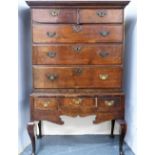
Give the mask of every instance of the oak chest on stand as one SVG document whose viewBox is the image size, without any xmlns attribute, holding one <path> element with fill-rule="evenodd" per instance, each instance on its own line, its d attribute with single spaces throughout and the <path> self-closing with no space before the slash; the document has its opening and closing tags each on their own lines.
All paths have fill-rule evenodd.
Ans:
<svg viewBox="0 0 155 155">
<path fill-rule="evenodd" d="M 120 125 L 120 155 L 123 155 L 123 151 L 122 147 L 127 127 L 127 126 L 124 120 L 125 95 L 123 91 L 123 63 L 124 41 L 124 8 L 130 2 L 125 0 L 121 1 L 116 0 L 87 1 L 35 1 L 31 0 L 26 2 L 30 6 L 31 12 L 32 49 L 33 93 L 30 96 L 30 111 L 31 119 L 27 126 L 32 144 L 32 154 L 35 154 L 35 122 L 38 122 L 39 133 L 38 136 L 42 137 L 41 128 L 41 121 L 46 120 L 61 125 L 65 124 L 61 118 L 64 115 L 72 117 L 78 116 L 83 117 L 91 115 L 95 115 L 94 125 L 105 121 L 111 121 L 111 134 L 112 138 L 116 119 Z"/>
</svg>

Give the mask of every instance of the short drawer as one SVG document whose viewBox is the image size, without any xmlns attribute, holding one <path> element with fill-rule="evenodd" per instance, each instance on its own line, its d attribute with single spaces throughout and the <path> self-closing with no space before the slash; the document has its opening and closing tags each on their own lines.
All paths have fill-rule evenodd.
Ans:
<svg viewBox="0 0 155 155">
<path fill-rule="evenodd" d="M 55 98 L 43 98 L 37 97 L 39 98 L 35 98 L 34 101 L 34 109 L 37 110 L 50 110 L 57 111 L 58 109 L 58 100 Z"/>
<path fill-rule="evenodd" d="M 33 48 L 33 64 L 65 64 L 69 65 L 68 64 L 74 65 L 74 64 L 78 65 L 83 64 L 93 64 L 97 65 L 102 64 L 106 65 L 107 64 L 121 64 L 122 62 L 122 53 L 123 47 L 122 49 L 122 44 L 113 44 L 109 45 L 107 44 L 103 45 L 97 44 L 90 45 L 92 44 L 71 44 L 73 45 L 67 44 L 56 44 L 52 45 L 34 45 Z"/>
<path fill-rule="evenodd" d="M 60 98 L 61 102 L 60 100 L 60 108 L 89 108 L 94 107 L 96 106 L 95 99 L 96 98 L 84 97 L 67 97 L 69 98 L 65 97 L 67 98 Z"/>
<path fill-rule="evenodd" d="M 123 98 L 124 100 L 123 96 L 101 96 L 103 97 L 98 97 L 97 102 L 98 104 L 97 108 L 98 110 L 96 111 L 103 112 L 114 112 L 123 111 L 124 107 L 124 102 Z"/>
<path fill-rule="evenodd" d="M 96 109 L 96 105 L 95 98 L 87 97 L 75 97 L 73 98 L 61 98 L 60 105 L 60 111 L 62 115 L 69 115 L 73 116 L 80 115 L 86 116 L 87 115 L 95 114 Z"/>
<path fill-rule="evenodd" d="M 36 25 L 38 24 L 33 24 L 33 29 L 32 27 L 33 35 L 33 42 L 36 43 L 82 43 L 80 42 L 87 43 L 91 43 L 110 42 L 122 42 L 123 40 L 123 26 L 121 25 L 107 25 L 109 24 L 103 25 L 104 24 L 96 25 L 75 25 L 55 24 L 52 25 L 48 24 L 44 24 Z"/>
<path fill-rule="evenodd" d="M 123 19 L 123 10 L 121 9 L 80 9 L 79 13 L 80 23 L 122 23 Z"/>
<path fill-rule="evenodd" d="M 76 23 L 77 19 L 77 10 L 75 9 L 32 9 L 32 19 L 34 22 L 45 23 Z"/>
<path fill-rule="evenodd" d="M 38 65 L 34 66 L 33 67 L 34 88 L 121 88 L 122 84 L 122 69 L 121 67 L 113 66 L 106 66 L 108 67 L 99 66 L 98 67 L 92 66 L 67 67 L 43 66 L 36 66 Z"/>
</svg>

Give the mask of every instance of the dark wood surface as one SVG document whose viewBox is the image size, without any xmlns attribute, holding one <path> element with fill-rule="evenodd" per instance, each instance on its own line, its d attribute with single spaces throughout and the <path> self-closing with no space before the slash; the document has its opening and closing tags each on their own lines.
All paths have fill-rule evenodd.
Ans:
<svg viewBox="0 0 155 155">
<path fill-rule="evenodd" d="M 50 110 L 54 110 L 52 111 L 56 110 L 54 111 L 58 110 L 58 102 L 56 98 L 49 98 L 51 99 L 47 98 L 42 98 L 38 97 L 40 98 L 34 98 L 34 109 L 47 110 L 47 109 Z"/>
<path fill-rule="evenodd" d="M 120 66 L 116 67 L 117 66 L 108 67 L 110 66 L 105 67 L 101 66 L 85 66 L 65 67 L 45 66 L 33 66 L 33 68 L 34 88 L 121 88 L 122 86 L 122 69 Z M 106 79 L 102 79 L 101 80 L 102 76 L 106 76 Z M 50 80 L 49 77 L 55 78 L 51 80 Z"/>
<path fill-rule="evenodd" d="M 80 23 L 122 23 L 123 21 L 123 10 L 121 9 L 78 9 L 80 10 L 74 9 L 60 9 L 56 8 L 58 9 L 32 9 L 31 13 L 32 15 L 32 20 L 33 22 L 44 23 L 75 23 L 73 24 Z M 55 12 L 57 14 L 51 14 Z"/>
<path fill-rule="evenodd" d="M 122 23 L 123 21 L 123 10 L 121 9 L 80 9 L 79 12 L 79 23 L 95 23 L 93 24 L 98 23 Z"/>
<path fill-rule="evenodd" d="M 58 15 L 52 16 L 52 11 L 56 11 L 52 9 L 32 9 L 31 13 L 32 15 L 32 19 L 34 22 L 47 23 L 76 23 L 77 19 L 77 10 L 75 9 L 63 9 L 59 10 L 58 8 Z"/>
<path fill-rule="evenodd" d="M 61 65 L 68 65 L 66 64 L 75 65 L 80 65 L 95 64 L 95 65 L 121 64 L 122 62 L 122 54 L 123 48 L 122 44 L 75 44 L 71 45 L 69 44 L 65 44 L 39 45 L 35 44 L 37 45 L 33 45 L 33 51 L 32 56 L 33 64 L 38 64 L 44 65 L 42 64 L 56 65 L 54 64 Z"/>
<path fill-rule="evenodd" d="M 111 95 L 113 96 L 118 95 L 124 95 L 125 93 L 120 89 L 87 89 L 89 88 L 85 89 L 83 89 L 77 88 L 79 89 L 72 88 L 74 89 L 70 89 L 66 88 L 68 89 L 34 89 L 32 93 L 31 92 L 30 96 L 39 96 L 37 97 L 41 96 L 44 97 L 44 96 L 48 97 L 47 96 L 51 97 L 50 96 L 54 97 L 58 96 L 59 98 L 59 96 L 70 97 L 87 96 L 87 97 L 90 96 L 94 96 L 92 97 L 96 96 Z"/>
<path fill-rule="evenodd" d="M 109 96 L 111 97 L 107 96 L 101 96 L 103 97 L 99 97 L 98 100 L 98 111 L 101 112 L 116 112 L 114 111 L 120 112 L 124 111 L 124 99 L 123 101 L 122 96 Z M 114 104 L 110 106 L 106 104 L 108 103 L 106 102 L 114 103 Z"/>
<path fill-rule="evenodd" d="M 61 116 L 65 115 L 73 117 L 79 116 L 83 117 L 91 115 L 95 115 L 94 125 L 105 121 L 112 120 L 111 136 L 113 135 L 115 120 L 121 119 L 120 126 L 120 155 L 123 155 L 123 142 L 126 131 L 126 124 L 124 121 L 125 95 L 122 88 L 123 78 L 123 68 L 124 32 L 124 7 L 130 2 L 127 0 L 119 1 L 121 0 L 81 1 L 35 1 L 31 0 L 27 2 L 31 9 L 32 45 L 32 60 L 33 82 L 33 91 L 30 96 L 30 106 L 31 122 L 28 126 L 28 132 L 31 138 L 33 154 L 35 154 L 34 123 L 32 122 L 46 120 L 60 125 L 64 124 Z M 39 132 L 41 136 L 41 125 L 39 122 Z"/>
<path fill-rule="evenodd" d="M 74 117 L 79 116 L 84 117 L 90 115 L 96 115 L 96 118 L 94 123 L 99 123 L 103 121 L 111 120 L 113 118 L 117 117 L 117 119 L 121 118 L 123 117 L 124 105 L 124 95 L 116 95 L 114 96 L 111 94 L 107 95 L 102 95 L 102 97 L 92 97 L 91 95 L 88 97 L 82 96 L 74 97 L 60 96 L 59 98 L 50 96 L 32 96 L 33 99 L 31 103 L 31 109 L 33 109 L 32 113 L 34 113 L 30 116 L 33 116 L 32 120 L 46 120 L 51 121 L 58 124 L 62 124 L 63 122 L 60 118 L 61 115 L 65 115 Z M 114 101 L 113 105 L 107 105 L 107 102 L 111 102 L 112 100 Z"/>
<path fill-rule="evenodd" d="M 98 1 L 92 0 L 88 1 L 82 0 L 84 1 L 69 0 L 71 1 L 67 0 L 55 1 L 37 0 L 39 1 L 33 0 L 27 0 L 26 2 L 29 6 L 33 8 L 34 7 L 43 7 L 41 8 L 45 7 L 58 6 L 60 7 L 61 5 L 62 7 L 67 6 L 72 7 L 70 6 L 75 7 L 73 6 L 78 7 L 82 6 L 86 7 L 91 6 L 97 7 L 98 6 L 105 7 L 109 6 L 114 8 L 116 7 L 123 8 L 131 1 L 127 0 L 102 0 Z"/>
<path fill-rule="evenodd" d="M 87 43 L 114 42 L 122 42 L 123 40 L 123 26 L 121 25 L 75 25 L 69 25 L 61 24 L 57 25 L 53 24 L 54 25 L 37 24 L 33 24 L 32 28 L 33 38 L 33 42 L 36 43 L 82 43 L 80 42 Z M 101 33 L 103 32 L 108 33 L 106 36 L 102 36 Z M 52 36 L 53 37 L 49 37 L 48 34 L 51 34 Z M 77 31 L 75 30 L 76 28 L 77 30 Z"/>
</svg>

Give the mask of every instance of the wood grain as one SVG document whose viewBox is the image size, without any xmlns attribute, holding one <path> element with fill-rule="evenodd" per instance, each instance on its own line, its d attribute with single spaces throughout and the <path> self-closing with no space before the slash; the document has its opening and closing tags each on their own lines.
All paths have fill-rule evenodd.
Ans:
<svg viewBox="0 0 155 155">
<path fill-rule="evenodd" d="M 108 42 L 122 42 L 123 40 L 123 29 L 122 25 L 62 25 L 64 24 L 56 25 L 44 25 L 46 24 L 39 25 L 35 24 L 32 26 L 33 36 L 33 42 L 36 43 L 82 43 L 80 42 L 87 43 Z M 103 36 L 99 33 L 104 32 L 110 33 L 106 36 Z M 52 34 L 56 34 L 52 37 L 49 37 L 47 34 L 49 33 Z M 74 31 L 75 28 L 79 29 L 79 32 Z"/>
<path fill-rule="evenodd" d="M 101 96 L 103 97 L 99 97 L 98 100 L 98 112 L 110 112 L 108 113 L 112 112 L 116 112 L 115 111 L 119 112 L 124 111 L 124 101 L 122 97 L 123 96 Z M 114 104 L 110 106 L 105 103 L 110 102 L 111 102 L 114 101 Z"/>
<path fill-rule="evenodd" d="M 33 64 L 41 65 L 46 64 L 58 64 L 66 65 L 68 64 L 73 65 L 77 65 L 84 64 L 82 65 L 93 64 L 97 65 L 116 64 L 121 64 L 122 62 L 122 54 L 123 48 L 122 44 L 92 44 L 72 44 L 74 45 L 66 44 L 55 44 L 51 45 L 33 45 L 33 49 L 32 56 Z M 51 57 L 48 55 L 50 54 L 53 53 L 54 55 L 55 56 Z M 76 52 L 76 48 L 78 48 L 81 50 L 77 51 Z"/>
<path fill-rule="evenodd" d="M 123 10 L 121 9 L 80 9 L 79 14 L 80 22 L 78 23 L 122 23 L 123 21 Z M 98 13 L 105 13 L 105 15 L 101 16 L 98 15 Z"/>
<path fill-rule="evenodd" d="M 113 8 L 123 8 L 131 1 L 127 0 L 103 0 L 97 1 L 93 0 L 87 1 L 83 0 L 85 1 L 70 0 L 60 1 L 56 1 L 40 0 L 37 1 L 35 0 L 36 1 L 28 0 L 26 2 L 31 8 L 35 8 L 39 7 L 43 8 L 46 7 L 44 8 L 53 7 L 63 8 L 65 7 L 69 8 L 73 7 L 78 8 L 85 7 L 83 8 L 87 7 L 91 7 L 90 6 L 95 8 L 97 7 L 101 7 L 101 8 L 105 7 L 106 9 L 106 7 Z"/>
<path fill-rule="evenodd" d="M 101 67 L 103 66 L 95 67 L 69 67 L 59 67 L 51 66 L 53 67 L 41 66 L 33 66 L 33 72 L 34 84 L 34 88 L 121 88 L 122 84 L 122 68 L 120 67 Z M 101 75 L 99 74 L 108 75 L 108 78 L 105 80 L 101 80 L 99 76 Z M 52 75 L 56 76 L 58 77 L 53 80 L 49 80 L 48 77 Z M 79 69 L 81 72 L 82 73 L 77 73 L 78 71 Z"/>
<path fill-rule="evenodd" d="M 34 101 L 34 108 L 37 109 L 44 110 L 48 110 L 57 111 L 58 109 L 58 102 L 56 98 L 44 98 L 38 97 L 40 98 L 35 98 Z"/>
<path fill-rule="evenodd" d="M 77 10 L 75 9 L 32 9 L 32 20 L 36 22 L 45 23 L 76 23 L 77 21 Z M 58 11 L 58 15 L 52 16 L 51 13 L 52 11 L 56 11 L 54 10 Z"/>
</svg>

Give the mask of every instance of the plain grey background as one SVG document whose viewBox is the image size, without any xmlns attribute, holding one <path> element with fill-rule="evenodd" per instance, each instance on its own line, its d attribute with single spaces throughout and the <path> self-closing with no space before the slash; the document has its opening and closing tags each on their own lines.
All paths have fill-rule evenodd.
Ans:
<svg viewBox="0 0 155 155">
<path fill-rule="evenodd" d="M 24 0 L 20 0 L 19 3 L 19 104 L 19 152 L 21 152 L 30 142 L 26 129 L 26 125 L 29 120 L 29 95 L 32 91 L 32 87 L 31 58 L 31 43 L 30 20 L 30 11 Z M 125 63 L 124 89 L 126 93 L 126 120 L 128 124 L 128 130 L 126 138 L 127 143 L 136 154 L 136 119 L 137 105 L 136 107 L 137 100 L 136 89 L 137 91 L 136 85 L 137 81 L 136 70 L 136 32 L 137 34 L 136 26 L 136 4 L 132 1 L 127 7 L 125 11 L 125 21 L 126 35 L 125 60 L 124 65 Z M 106 131 L 109 131 L 109 122 L 103 123 L 98 126 L 92 126 L 90 122 L 92 121 L 93 117 L 86 118 L 82 120 L 78 118 L 75 120 L 67 117 L 63 119 L 65 119 L 66 125 L 64 126 L 58 126 L 52 123 L 47 123 L 47 121 L 44 125 L 44 133 L 47 134 L 78 134 L 90 133 L 94 134 L 99 133 L 106 133 Z"/>
</svg>

